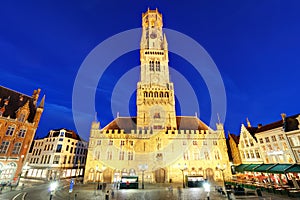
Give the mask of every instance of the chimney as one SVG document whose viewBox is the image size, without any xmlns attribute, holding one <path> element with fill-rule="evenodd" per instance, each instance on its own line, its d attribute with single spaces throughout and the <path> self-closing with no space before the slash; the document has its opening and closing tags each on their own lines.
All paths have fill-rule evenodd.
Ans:
<svg viewBox="0 0 300 200">
<path fill-rule="evenodd" d="M 284 123 L 286 116 L 286 114 L 285 113 L 281 113 L 281 116 Z"/>
</svg>

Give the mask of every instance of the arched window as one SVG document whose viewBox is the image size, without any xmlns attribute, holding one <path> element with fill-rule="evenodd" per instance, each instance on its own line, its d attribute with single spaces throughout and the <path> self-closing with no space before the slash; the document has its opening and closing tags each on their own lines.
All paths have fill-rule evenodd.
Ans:
<svg viewBox="0 0 300 200">
<path fill-rule="evenodd" d="M 165 97 L 168 98 L 169 96 L 168 92 L 165 92 Z"/>
<path fill-rule="evenodd" d="M 163 92 L 160 92 L 160 95 L 158 96 L 163 97 Z"/>
<path fill-rule="evenodd" d="M 144 97 L 148 97 L 148 93 L 146 92 L 144 92 Z"/>
<path fill-rule="evenodd" d="M 149 92 L 149 97 L 153 97 L 153 92 Z"/>
<path fill-rule="evenodd" d="M 158 92 L 154 92 L 154 97 L 158 97 Z"/>
<path fill-rule="evenodd" d="M 28 111 L 23 110 L 23 112 L 22 110 L 19 116 L 18 119 L 19 122 L 24 122 L 26 120 L 27 112 Z"/>
<path fill-rule="evenodd" d="M 156 61 L 156 71 L 160 71 L 160 61 Z"/>
<path fill-rule="evenodd" d="M 149 67 L 150 72 L 151 71 L 154 71 L 154 61 L 150 61 L 149 64 L 150 69 Z"/>
</svg>

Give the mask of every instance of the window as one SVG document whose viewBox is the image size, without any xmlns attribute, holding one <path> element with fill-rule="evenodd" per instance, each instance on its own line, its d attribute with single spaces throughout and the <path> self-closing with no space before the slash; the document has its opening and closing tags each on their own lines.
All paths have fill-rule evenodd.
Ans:
<svg viewBox="0 0 300 200">
<path fill-rule="evenodd" d="M 251 138 L 250 141 L 250 146 L 254 146 L 253 140 Z"/>
<path fill-rule="evenodd" d="M 125 152 L 124 151 L 120 151 L 119 156 L 119 160 L 124 160 Z"/>
<path fill-rule="evenodd" d="M 279 140 L 284 140 L 284 135 L 282 134 L 277 135 L 279 136 Z"/>
<path fill-rule="evenodd" d="M 272 145 L 268 145 L 269 150 L 272 151 L 273 149 Z"/>
<path fill-rule="evenodd" d="M 12 154 L 19 154 L 21 147 L 22 143 L 20 142 L 18 142 L 14 144 L 14 148 L 13 149 Z"/>
<path fill-rule="evenodd" d="M 20 114 L 19 118 L 18 116 L 18 121 L 20 122 L 24 122 L 26 117 L 27 113 L 26 111 L 22 111 Z"/>
<path fill-rule="evenodd" d="M 112 160 L 112 151 L 108 151 L 107 154 L 107 160 Z"/>
<path fill-rule="evenodd" d="M 161 153 L 157 153 L 156 157 L 157 161 L 162 161 L 163 159 L 163 154 Z"/>
<path fill-rule="evenodd" d="M 254 153 L 252 150 L 250 152 L 251 158 L 255 158 Z"/>
<path fill-rule="evenodd" d="M 265 140 L 268 144 L 270 141 L 269 142 L 269 137 L 266 137 Z"/>
<path fill-rule="evenodd" d="M 283 147 L 283 150 L 287 150 L 288 148 L 286 143 L 284 143 L 286 142 L 282 143 Z"/>
<path fill-rule="evenodd" d="M 130 146 L 133 146 L 134 142 L 133 141 L 129 141 Z"/>
<path fill-rule="evenodd" d="M 215 154 L 215 160 L 220 160 L 220 155 L 218 150 L 216 150 L 214 154 Z"/>
<path fill-rule="evenodd" d="M 183 154 L 184 160 L 189 160 L 189 156 L 188 152 L 184 152 L 184 156 Z"/>
<path fill-rule="evenodd" d="M 12 136 L 15 129 L 15 125 L 11 125 L 7 128 L 6 135 L 7 136 Z"/>
<path fill-rule="evenodd" d="M 263 140 L 263 138 L 260 138 L 259 140 L 261 144 L 264 143 Z"/>
<path fill-rule="evenodd" d="M 97 140 L 97 145 L 101 145 L 101 140 Z"/>
<path fill-rule="evenodd" d="M 70 150 L 69 149 L 69 145 L 66 146 L 66 151 Z"/>
<path fill-rule="evenodd" d="M 62 148 L 62 146 L 63 145 L 59 144 L 57 146 L 56 152 L 61 152 Z"/>
<path fill-rule="evenodd" d="M 149 64 L 150 68 L 149 69 L 150 71 L 154 71 L 154 61 L 150 61 Z"/>
<path fill-rule="evenodd" d="M 193 145 L 197 145 L 197 141 L 193 141 Z"/>
<path fill-rule="evenodd" d="M 109 140 L 109 145 L 113 145 L 113 140 Z"/>
<path fill-rule="evenodd" d="M 73 147 L 70 148 L 70 153 L 73 153 Z"/>
<path fill-rule="evenodd" d="M 7 150 L 9 146 L 9 141 L 3 141 L 0 147 L 0 153 L 5 154 L 6 154 Z"/>
<path fill-rule="evenodd" d="M 207 145 L 207 141 L 203 141 L 203 145 Z"/>
<path fill-rule="evenodd" d="M 217 145 L 217 141 L 214 140 L 213 143 L 213 145 Z"/>
<path fill-rule="evenodd" d="M 258 150 L 256 148 L 255 152 L 256 158 L 260 158 L 260 154 Z"/>
<path fill-rule="evenodd" d="M 210 160 L 210 157 L 208 152 L 206 150 L 204 153 L 204 156 L 206 160 Z"/>
<path fill-rule="evenodd" d="M 186 147 L 187 143 L 184 139 L 183 144 L 184 147 L 185 145 Z"/>
<path fill-rule="evenodd" d="M 59 141 L 63 141 L 65 139 L 63 138 L 59 138 Z"/>
<path fill-rule="evenodd" d="M 125 145 L 125 141 L 123 139 L 120 143 L 121 146 L 124 146 Z"/>
<path fill-rule="evenodd" d="M 248 140 L 245 140 L 244 142 L 246 147 L 249 147 Z"/>
<path fill-rule="evenodd" d="M 54 157 L 53 164 L 59 164 L 60 156 L 61 155 L 55 155 Z"/>
<path fill-rule="evenodd" d="M 26 133 L 26 129 L 21 128 L 19 131 L 18 136 L 19 137 L 20 137 L 24 138 Z"/>
<path fill-rule="evenodd" d="M 128 160 L 133 160 L 133 152 L 128 152 Z"/>
<path fill-rule="evenodd" d="M 240 151 L 240 155 L 241 155 L 243 159 L 245 159 L 245 155 L 243 151 Z"/>
<path fill-rule="evenodd" d="M 278 141 L 276 139 L 276 136 L 271 136 L 272 141 L 274 142 Z"/>
<path fill-rule="evenodd" d="M 250 156 L 250 155 L 248 151 L 246 152 L 246 156 L 249 160 Z"/>
<path fill-rule="evenodd" d="M 158 61 L 156 61 L 156 71 L 160 71 L 160 62 Z"/>
</svg>

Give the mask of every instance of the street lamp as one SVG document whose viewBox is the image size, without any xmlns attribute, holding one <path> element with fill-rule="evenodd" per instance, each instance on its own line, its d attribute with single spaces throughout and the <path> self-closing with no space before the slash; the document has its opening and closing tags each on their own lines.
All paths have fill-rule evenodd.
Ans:
<svg viewBox="0 0 300 200">
<path fill-rule="evenodd" d="M 221 171 L 222 172 L 222 176 L 224 189 L 225 196 L 227 196 L 227 194 L 225 185 L 224 170 L 226 169 L 226 165 L 225 163 L 222 167 L 219 163 L 216 168 L 216 169 Z"/>
<path fill-rule="evenodd" d="M 179 162 L 178 164 L 178 168 L 181 170 L 182 174 L 183 188 L 185 188 L 184 172 L 186 169 L 187 171 L 187 165 L 185 164 L 181 166 Z"/>
<path fill-rule="evenodd" d="M 140 164 L 139 166 L 139 170 L 142 171 L 142 189 L 144 189 L 144 171 L 145 171 L 148 169 L 148 165 L 146 164 Z"/>
<path fill-rule="evenodd" d="M 97 164 L 96 166 L 96 172 L 100 174 L 98 178 L 97 190 L 100 190 L 100 178 L 101 172 L 102 174 L 105 169 L 106 168 L 104 164 L 100 170 Z"/>
</svg>

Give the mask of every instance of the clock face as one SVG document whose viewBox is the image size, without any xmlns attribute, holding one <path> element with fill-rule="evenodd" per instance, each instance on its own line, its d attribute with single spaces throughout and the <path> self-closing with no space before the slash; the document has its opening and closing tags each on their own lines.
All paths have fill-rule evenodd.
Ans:
<svg viewBox="0 0 300 200">
<path fill-rule="evenodd" d="M 157 34 L 153 31 L 152 33 L 151 31 L 150 37 L 151 39 L 155 39 L 157 36 Z"/>
<path fill-rule="evenodd" d="M 159 77 L 157 76 L 153 76 L 152 81 L 155 83 L 159 82 Z"/>
</svg>

